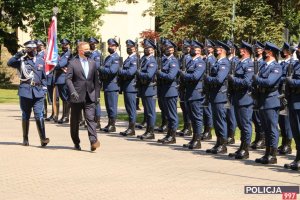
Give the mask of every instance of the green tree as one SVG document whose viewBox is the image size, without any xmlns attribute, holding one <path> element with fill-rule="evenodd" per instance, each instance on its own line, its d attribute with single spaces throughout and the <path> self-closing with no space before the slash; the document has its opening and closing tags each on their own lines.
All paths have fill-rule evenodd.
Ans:
<svg viewBox="0 0 300 200">
<path fill-rule="evenodd" d="M 0 46 L 3 45 L 8 48 L 9 53 L 15 53 L 19 46 L 18 47 L 17 29 L 19 28 L 25 32 L 29 26 L 33 29 L 31 34 L 33 38 L 39 38 L 45 40 L 47 37 L 47 30 L 53 13 L 52 9 L 56 4 L 59 9 L 58 18 L 58 38 L 68 38 L 73 41 L 76 39 L 82 39 L 91 36 L 95 36 L 101 24 L 100 16 L 105 13 L 105 9 L 109 4 L 110 0 L 87 0 L 85 1 L 75 0 L 5 0 L 0 0 Z"/>
<path fill-rule="evenodd" d="M 161 36 L 167 37 L 177 41 L 187 38 L 202 40 L 205 38 L 218 39 L 222 40 L 233 39 L 238 42 L 244 40 L 250 41 L 254 39 L 264 41 L 269 40 L 279 45 L 284 40 L 283 35 L 284 28 L 290 29 L 290 36 L 295 40 L 299 39 L 300 13 L 299 9 L 300 5 L 299 0 L 218 0 L 167 0 L 153 0 L 153 6 L 144 13 L 156 16 L 156 29 L 160 32 Z M 235 17 L 233 22 L 233 5 L 235 5 Z"/>
<path fill-rule="evenodd" d="M 59 39 L 67 38 L 73 41 L 77 39 L 84 39 L 91 36 L 95 36 L 100 27 L 102 23 L 100 19 L 101 15 L 105 12 L 105 8 L 108 6 L 109 0 L 89 0 L 83 1 L 75 0 L 60 0 L 54 1 L 48 0 L 46 1 L 41 1 L 44 3 L 39 3 L 35 5 L 33 11 L 30 15 L 29 25 L 33 27 L 32 36 L 35 38 L 39 38 L 46 39 L 47 35 L 46 32 L 48 28 L 50 19 L 53 14 L 52 8 L 56 5 L 59 9 L 59 13 L 57 15 L 58 24 L 57 26 Z"/>
</svg>

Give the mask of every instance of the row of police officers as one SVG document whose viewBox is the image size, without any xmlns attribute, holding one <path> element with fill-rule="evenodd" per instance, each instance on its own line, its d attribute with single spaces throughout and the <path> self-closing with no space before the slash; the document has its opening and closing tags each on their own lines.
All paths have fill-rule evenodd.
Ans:
<svg viewBox="0 0 300 200">
<path fill-rule="evenodd" d="M 90 50 L 84 54 L 95 62 L 99 77 L 99 83 L 102 87 L 104 92 L 105 106 L 108 116 L 108 124 L 100 130 L 107 132 L 116 132 L 117 105 L 119 92 L 123 92 L 125 105 L 129 118 L 128 129 L 119 133 L 124 136 L 135 136 L 136 118 L 136 102 L 137 96 L 141 98 L 144 109 L 145 132 L 137 137 L 142 140 L 155 139 L 154 130 L 166 132 L 166 136 L 156 141 L 163 144 L 171 144 L 176 143 L 176 136 L 187 136 L 192 135 L 190 142 L 183 145 L 184 148 L 195 149 L 201 149 L 201 140 L 212 140 L 211 129 L 215 129 L 217 139 L 215 145 L 210 149 L 206 149 L 207 153 L 218 154 L 227 153 L 227 144 L 235 144 L 235 131 L 237 126 L 241 132 L 241 143 L 237 151 L 228 155 L 236 159 L 249 159 L 249 147 L 256 149 L 265 149 L 264 156 L 254 161 L 263 164 L 272 164 L 277 163 L 277 153 L 288 154 L 292 153 L 291 145 L 292 137 L 295 141 L 297 153 L 294 161 L 284 167 L 294 169 L 299 169 L 300 163 L 300 66 L 300 47 L 293 48 L 286 42 L 281 49 L 271 42 L 262 43 L 258 41 L 252 45 L 244 41 L 237 45 L 230 41 L 225 42 L 206 40 L 204 44 L 194 40 L 190 41 L 184 40 L 182 44 L 182 54 L 179 59 L 175 55 L 177 47 L 171 40 L 165 39 L 155 42 L 149 39 L 143 41 L 144 52 L 142 58 L 138 52 L 138 44 L 130 39 L 126 41 L 126 48 L 128 56 L 125 60 L 117 54 L 117 50 L 120 44 L 114 39 L 107 40 L 109 54 L 104 60 L 101 52 L 95 48 L 99 41 L 94 38 L 89 38 Z M 51 73 L 46 76 L 44 70 L 44 61 L 40 52 L 36 52 L 36 47 L 44 43 L 32 41 L 25 43 L 26 51 L 19 52 L 9 60 L 8 65 L 19 69 L 21 73 L 19 95 L 22 114 L 24 145 L 28 145 L 28 133 L 30 112 L 33 107 L 43 147 L 50 141 L 45 136 L 45 131 L 43 117 L 44 99 L 46 91 L 53 106 L 52 116 L 46 120 L 55 120 L 61 123 L 69 122 L 69 92 L 65 83 L 68 64 L 72 57 L 69 40 L 63 39 L 61 43 L 63 52 L 60 56 L 58 64 Z M 182 130 L 177 132 L 178 124 L 177 104 L 178 96 L 183 115 L 184 125 Z M 156 112 L 156 98 L 162 113 L 162 125 L 155 130 Z M 58 108 L 58 96 L 63 100 L 63 116 L 61 120 L 57 120 Z M 101 112 L 99 101 L 97 101 L 95 107 L 96 119 L 99 129 Z M 282 137 L 282 145 L 278 147 L 279 133 L 278 122 Z M 253 121 L 255 130 L 255 140 L 251 143 Z M 284 60 L 278 64 L 279 53 Z M 294 53 L 297 59 L 292 58 Z"/>
</svg>

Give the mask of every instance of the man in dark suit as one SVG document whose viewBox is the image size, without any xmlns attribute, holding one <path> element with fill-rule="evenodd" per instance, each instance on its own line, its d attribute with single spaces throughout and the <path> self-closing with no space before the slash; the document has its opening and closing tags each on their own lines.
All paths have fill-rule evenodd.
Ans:
<svg viewBox="0 0 300 200">
<path fill-rule="evenodd" d="M 81 150 L 80 144 L 79 133 L 79 122 L 81 110 L 84 109 L 85 116 L 89 138 L 91 143 L 91 151 L 95 151 L 100 146 L 100 142 L 98 141 L 96 132 L 95 111 L 96 104 L 99 99 L 100 88 L 99 81 L 96 69 L 96 65 L 94 61 L 88 58 L 91 53 L 89 44 L 85 42 L 81 42 L 78 46 L 78 56 L 77 56 L 69 62 L 67 74 L 66 79 L 66 83 L 68 87 L 70 96 L 71 110 L 71 115 L 70 130 L 72 139 L 76 149 Z"/>
</svg>

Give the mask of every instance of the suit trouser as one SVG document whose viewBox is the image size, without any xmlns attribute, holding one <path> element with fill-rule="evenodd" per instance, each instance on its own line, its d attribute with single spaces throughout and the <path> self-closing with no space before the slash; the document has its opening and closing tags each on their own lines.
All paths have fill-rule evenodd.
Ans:
<svg viewBox="0 0 300 200">
<path fill-rule="evenodd" d="M 232 104 L 228 110 L 227 108 L 227 123 L 228 133 L 229 131 L 234 133 L 236 129 L 237 125 L 237 122 L 235 114 L 235 108 Z"/>
<path fill-rule="evenodd" d="M 285 116 L 283 115 L 279 115 L 279 125 L 282 137 L 282 138 L 286 138 L 291 140 L 293 137 L 291 129 L 290 120 L 289 115 Z"/>
<path fill-rule="evenodd" d="M 124 92 L 124 98 L 125 106 L 127 113 L 129 117 L 129 122 L 135 123 L 136 121 L 136 101 L 137 97 L 136 99 L 137 93 L 135 92 Z"/>
<path fill-rule="evenodd" d="M 295 141 L 296 145 L 296 150 L 299 151 L 300 151 L 300 110 L 290 109 L 289 108 L 290 119 L 290 123 L 292 131 L 293 137 Z"/>
<path fill-rule="evenodd" d="M 31 115 L 32 109 L 33 109 L 35 119 L 38 120 L 43 118 L 44 102 L 44 97 L 39 98 L 35 98 L 31 99 L 24 97 L 20 97 L 20 107 L 22 111 L 22 119 L 25 120 L 29 120 Z"/>
<path fill-rule="evenodd" d="M 238 126 L 241 131 L 241 139 L 240 137 L 241 142 L 245 142 L 249 145 L 251 143 L 252 129 L 252 121 L 251 121 L 253 110 L 252 105 L 241 106 L 237 106 L 237 104 L 234 108 Z"/>
<path fill-rule="evenodd" d="M 223 137 L 223 139 L 227 139 L 228 137 L 227 129 L 227 125 L 226 116 L 227 110 L 225 107 L 225 103 L 211 103 L 211 108 L 213 115 L 213 123 L 215 130 L 216 136 L 219 137 Z"/>
<path fill-rule="evenodd" d="M 155 100 L 153 96 L 143 96 L 142 98 L 144 109 L 145 115 L 146 113 L 147 125 L 149 127 L 153 127 L 155 126 L 156 118 L 156 109 L 155 111 L 156 103 L 156 98 Z"/>
<path fill-rule="evenodd" d="M 185 99 L 184 95 L 185 97 L 184 91 L 180 91 L 179 93 L 180 97 L 179 95 L 180 101 L 180 106 L 182 111 L 183 119 L 184 123 L 191 123 L 191 121 L 189 117 L 187 103 L 185 100 Z"/>
<path fill-rule="evenodd" d="M 118 93 L 119 92 L 115 91 L 104 92 L 105 102 L 106 110 L 109 118 L 111 118 L 116 119 L 117 115 L 117 111 L 118 97 Z"/>
<path fill-rule="evenodd" d="M 209 127 L 212 128 L 213 124 L 212 108 L 211 103 L 210 104 L 209 102 L 208 107 L 204 107 L 203 110 L 203 123 L 205 127 Z"/>
<path fill-rule="evenodd" d="M 161 96 L 161 95 L 158 95 L 158 105 L 161 111 L 161 118 L 163 122 L 166 118 L 167 120 L 166 109 L 164 102 L 164 98 L 162 97 Z"/>
<path fill-rule="evenodd" d="M 71 103 L 71 114 L 70 127 L 71 137 L 74 144 L 78 144 L 80 143 L 79 134 L 79 127 L 80 117 L 82 109 L 84 110 L 85 118 L 87 126 L 88 134 L 91 144 L 97 141 L 96 125 L 95 118 L 95 103 L 89 100 L 89 101 L 81 103 Z"/>
<path fill-rule="evenodd" d="M 203 119 L 203 113 L 202 100 L 198 99 L 200 100 L 188 100 L 187 102 L 188 114 L 192 124 L 193 132 L 195 135 L 196 133 L 197 138 L 200 138 L 202 133 Z"/>
<path fill-rule="evenodd" d="M 273 108 L 269 109 L 264 109 L 260 110 L 260 114 L 262 118 L 262 122 L 263 128 L 265 132 L 265 140 L 266 146 L 277 148 L 278 144 L 279 136 L 278 124 L 279 112 L 279 108 Z"/>
<path fill-rule="evenodd" d="M 255 133 L 262 133 L 263 131 L 262 126 L 261 117 L 259 113 L 259 111 L 255 110 L 254 112 L 253 110 L 252 118 L 254 125 L 255 129 Z"/>
<path fill-rule="evenodd" d="M 166 116 L 168 121 L 168 129 L 176 131 L 178 126 L 178 122 L 177 105 L 177 101 L 178 97 L 164 97 L 163 100 L 164 107 Z"/>
</svg>

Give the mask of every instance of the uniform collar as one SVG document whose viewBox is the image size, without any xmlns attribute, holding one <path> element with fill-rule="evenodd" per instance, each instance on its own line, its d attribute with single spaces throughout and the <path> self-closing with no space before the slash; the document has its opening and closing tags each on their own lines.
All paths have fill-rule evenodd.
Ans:
<svg viewBox="0 0 300 200">
<path fill-rule="evenodd" d="M 226 58 L 226 57 L 227 56 L 223 57 L 217 60 L 220 61 Z"/>
<path fill-rule="evenodd" d="M 136 52 L 133 53 L 127 57 L 132 57 L 136 55 Z"/>
<path fill-rule="evenodd" d="M 200 56 L 195 56 L 197 57 L 193 58 L 193 60 L 197 60 L 195 59 L 200 58 Z"/>
<path fill-rule="evenodd" d="M 273 62 L 277 60 L 274 59 L 265 63 L 267 63 L 267 67 L 268 66 Z"/>
<path fill-rule="evenodd" d="M 240 61 L 243 62 L 251 57 L 248 57 Z"/>
</svg>

